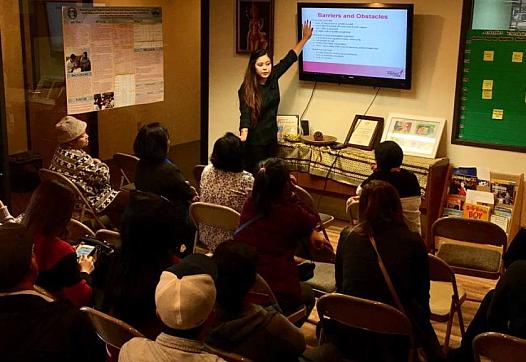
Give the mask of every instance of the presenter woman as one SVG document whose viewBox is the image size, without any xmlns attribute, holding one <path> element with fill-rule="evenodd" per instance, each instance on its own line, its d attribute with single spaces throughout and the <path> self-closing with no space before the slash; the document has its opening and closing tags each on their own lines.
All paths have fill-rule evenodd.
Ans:
<svg viewBox="0 0 526 362">
<path fill-rule="evenodd" d="M 307 41 L 311 38 L 313 30 L 310 22 L 304 22 L 302 29 L 302 38 L 276 66 L 272 66 L 272 60 L 266 49 L 256 50 L 251 54 L 243 82 L 238 92 L 240 108 L 240 138 L 245 144 L 245 169 L 250 172 L 254 172 L 255 165 L 260 161 L 277 155 L 277 126 L 276 117 L 280 100 L 280 96 L 278 80 L 290 67 L 296 60 Z"/>
</svg>

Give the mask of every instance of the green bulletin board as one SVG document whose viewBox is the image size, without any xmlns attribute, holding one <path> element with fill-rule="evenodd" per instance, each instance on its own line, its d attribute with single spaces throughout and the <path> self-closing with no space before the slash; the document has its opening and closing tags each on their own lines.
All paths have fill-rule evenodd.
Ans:
<svg viewBox="0 0 526 362">
<path fill-rule="evenodd" d="M 457 140 L 465 143 L 483 144 L 491 147 L 526 151 L 526 32 L 489 30 L 470 30 L 467 34 L 465 47 L 460 110 L 457 131 Z"/>
</svg>

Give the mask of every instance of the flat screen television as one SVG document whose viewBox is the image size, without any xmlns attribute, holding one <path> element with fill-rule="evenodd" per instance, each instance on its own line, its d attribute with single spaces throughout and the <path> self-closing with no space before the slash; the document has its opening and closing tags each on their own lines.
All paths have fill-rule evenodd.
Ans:
<svg viewBox="0 0 526 362">
<path fill-rule="evenodd" d="M 298 33 L 301 38 L 303 21 L 311 21 L 314 30 L 313 36 L 305 46 L 299 58 L 299 79 L 303 80 L 353 84 L 404 89 L 411 89 L 412 28 L 413 20 L 413 4 L 385 4 L 375 3 L 365 4 L 343 3 L 297 3 Z"/>
</svg>

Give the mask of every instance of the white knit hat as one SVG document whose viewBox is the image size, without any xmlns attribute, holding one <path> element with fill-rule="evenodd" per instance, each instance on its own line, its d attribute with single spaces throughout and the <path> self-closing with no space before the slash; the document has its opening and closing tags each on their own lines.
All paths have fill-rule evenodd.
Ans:
<svg viewBox="0 0 526 362">
<path fill-rule="evenodd" d="M 206 321 L 214 307 L 216 298 L 216 292 L 214 280 L 217 274 L 217 269 L 214 262 L 207 256 L 200 254 L 192 254 L 183 259 L 181 262 L 169 268 L 161 274 L 160 280 L 156 288 L 155 297 L 155 301 L 158 315 L 164 324 L 171 328 L 181 330 L 186 330 L 198 327 Z"/>
<path fill-rule="evenodd" d="M 87 127 L 87 123 L 76 118 L 72 116 L 65 116 L 55 125 L 55 129 L 57 133 L 57 141 L 60 143 L 66 143 L 76 139 L 80 136 L 85 133 Z"/>
</svg>

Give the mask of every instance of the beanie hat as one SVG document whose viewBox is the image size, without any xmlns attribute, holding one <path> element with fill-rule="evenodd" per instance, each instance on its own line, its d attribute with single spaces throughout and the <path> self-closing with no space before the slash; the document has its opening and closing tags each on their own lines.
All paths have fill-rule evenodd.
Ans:
<svg viewBox="0 0 526 362">
<path fill-rule="evenodd" d="M 376 146 L 374 150 L 375 158 L 378 168 L 383 171 L 387 172 L 394 168 L 400 167 L 402 163 L 403 159 L 403 152 L 400 146 L 396 142 L 392 141 L 385 141 L 380 143 Z"/>
<path fill-rule="evenodd" d="M 32 255 L 33 240 L 29 235 L 25 227 L 20 224 L 11 223 L 0 226 L 0 290 L 10 289 L 20 283 L 28 271 L 30 267 Z"/>
<path fill-rule="evenodd" d="M 199 254 L 191 254 L 166 270 L 162 273 L 155 292 L 155 301 L 158 315 L 164 324 L 172 329 L 183 330 L 193 329 L 203 324 L 207 319 L 214 308 L 216 297 L 215 280 L 217 276 L 217 269 L 215 264 L 210 258 L 205 255 Z"/>
<path fill-rule="evenodd" d="M 70 116 L 65 116 L 55 125 L 55 129 L 57 133 L 57 141 L 60 143 L 66 143 L 76 139 L 84 133 L 85 133 L 87 125 L 86 122 L 80 120 L 74 117 Z"/>
</svg>

